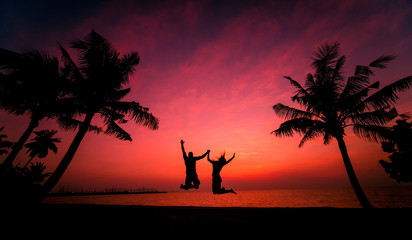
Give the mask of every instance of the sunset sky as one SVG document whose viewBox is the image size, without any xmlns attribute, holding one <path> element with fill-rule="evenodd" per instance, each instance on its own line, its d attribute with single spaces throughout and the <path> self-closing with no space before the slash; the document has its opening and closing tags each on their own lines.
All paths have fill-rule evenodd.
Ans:
<svg viewBox="0 0 412 240">
<path fill-rule="evenodd" d="M 55 190 L 62 186 L 93 188 L 117 187 L 122 188 L 152 187 L 168 191 L 178 191 L 185 178 L 185 168 L 180 147 L 180 138 L 185 140 L 186 151 L 198 156 L 210 149 L 212 159 L 225 151 L 228 157 L 236 153 L 236 158 L 222 169 L 222 187 L 240 189 L 340 187 L 350 186 L 336 140 L 325 146 L 322 139 L 307 142 L 303 148 L 297 148 L 301 137 L 278 138 L 271 134 L 284 121 L 275 115 L 271 107 L 277 103 L 298 107 L 290 101 L 294 89 L 282 76 L 289 75 L 303 84 L 306 74 L 312 71 L 310 64 L 313 51 L 324 42 L 340 41 L 342 54 L 346 55 L 345 76 L 353 74 L 356 64 L 366 65 L 384 53 L 398 56 L 387 69 L 377 71 L 375 79 L 380 81 L 382 86 L 412 74 L 412 2 L 402 0 L 372 1 L 129 1 L 27 1 L 5 0 L 0 2 L 0 47 L 16 51 L 35 48 L 60 57 L 57 41 L 68 48 L 70 40 L 81 39 L 93 29 L 110 41 L 121 54 L 139 51 L 141 60 L 130 80 L 131 92 L 125 100 L 138 102 L 160 119 L 159 130 L 154 131 L 129 123 L 124 127 L 132 136 L 133 142 L 125 142 L 106 135 L 87 134 L 69 167 Z M 387 157 L 378 144 L 358 139 L 348 128 L 345 140 L 355 171 L 362 186 L 389 186 L 398 185 L 384 171 L 378 161 Z M 58 154 L 51 153 L 44 159 L 49 171 L 53 171 L 73 139 L 75 132 L 60 130 L 54 120 L 43 120 L 38 129 L 56 129 L 62 141 L 58 146 Z M 11 141 L 16 141 L 28 125 L 29 117 L 16 117 L 0 111 L 0 124 Z M 197 170 L 201 183 L 199 191 L 211 191 L 212 165 L 204 158 L 197 163 Z M 412 92 L 401 94 L 397 105 L 399 112 L 412 112 Z M 25 163 L 28 158 L 23 149 L 16 162 Z"/>
</svg>

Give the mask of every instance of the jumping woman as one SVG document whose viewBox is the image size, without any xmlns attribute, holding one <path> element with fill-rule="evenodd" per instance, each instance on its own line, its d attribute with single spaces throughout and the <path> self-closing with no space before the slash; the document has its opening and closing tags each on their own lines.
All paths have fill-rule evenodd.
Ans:
<svg viewBox="0 0 412 240">
<path fill-rule="evenodd" d="M 221 157 L 216 161 L 211 161 L 209 157 L 209 153 L 207 154 L 208 160 L 213 166 L 212 181 L 212 190 L 214 194 L 236 193 L 233 189 L 227 190 L 223 187 L 221 187 L 221 184 L 222 180 L 220 176 L 220 173 L 223 167 L 224 166 L 233 160 L 235 156 L 233 153 L 233 157 L 228 160 L 225 159 L 225 153 L 221 155 Z"/>
</svg>

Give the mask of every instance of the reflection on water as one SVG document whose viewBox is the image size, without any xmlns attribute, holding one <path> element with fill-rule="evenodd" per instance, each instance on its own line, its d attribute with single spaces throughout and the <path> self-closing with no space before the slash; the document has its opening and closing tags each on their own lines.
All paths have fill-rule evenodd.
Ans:
<svg viewBox="0 0 412 240">
<path fill-rule="evenodd" d="M 162 193 L 140 194 L 100 195 L 78 196 L 53 196 L 45 199 L 45 203 L 93 204 L 126 205 L 176 206 L 220 207 L 326 207 L 349 208 L 356 208 L 361 207 L 352 189 L 339 189 L 283 190 L 268 190 L 238 191 L 237 195 L 233 194 L 215 195 L 210 192 L 189 191 Z M 408 187 L 400 187 L 396 188 L 365 188 L 365 193 L 374 207 L 412 207 L 412 188 Z"/>
</svg>

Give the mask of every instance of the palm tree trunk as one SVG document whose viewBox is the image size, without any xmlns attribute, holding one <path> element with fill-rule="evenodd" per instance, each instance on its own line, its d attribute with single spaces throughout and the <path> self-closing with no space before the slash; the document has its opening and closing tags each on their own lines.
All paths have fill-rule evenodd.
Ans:
<svg viewBox="0 0 412 240">
<path fill-rule="evenodd" d="M 359 183 L 351 163 L 347 150 L 345 143 L 342 137 L 338 137 L 340 138 L 336 138 L 338 142 L 339 148 L 342 155 L 343 161 L 350 181 L 356 195 L 363 208 L 372 208 L 372 206 L 366 197 Z"/>
<path fill-rule="evenodd" d="M 82 140 L 87 132 L 94 114 L 92 113 L 87 113 L 85 119 L 83 123 L 80 127 L 79 130 L 74 138 L 74 139 L 63 158 L 58 166 L 54 172 L 46 182 L 44 183 L 43 188 L 43 198 L 52 190 L 63 175 L 68 166 L 73 158 Z"/>
<path fill-rule="evenodd" d="M 12 148 L 12 150 L 3 163 L 6 166 L 11 166 L 14 160 L 19 152 L 22 148 L 24 144 L 28 139 L 33 131 L 38 125 L 39 124 L 39 120 L 36 118 L 32 116 L 29 125 L 23 134 L 18 141 Z"/>
<path fill-rule="evenodd" d="M 25 165 L 23 168 L 26 168 L 28 164 L 32 161 L 35 156 L 32 156 L 29 160 Z"/>
</svg>

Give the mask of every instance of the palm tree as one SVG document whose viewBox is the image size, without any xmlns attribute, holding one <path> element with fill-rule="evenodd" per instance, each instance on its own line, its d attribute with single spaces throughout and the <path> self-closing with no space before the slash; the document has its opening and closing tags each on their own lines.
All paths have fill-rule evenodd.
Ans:
<svg viewBox="0 0 412 240">
<path fill-rule="evenodd" d="M 13 145 L 13 143 L 6 140 L 4 140 L 8 137 L 7 136 L 6 134 L 0 134 L 0 155 L 2 155 L 8 153 L 8 150 L 5 150 L 12 147 Z M 3 127 L 0 127 L 0 132 L 4 129 L 4 125 Z"/>
<path fill-rule="evenodd" d="M 71 47 L 79 52 L 80 58 L 77 65 L 71 58 L 68 52 L 59 43 L 61 51 L 71 91 L 71 96 L 68 97 L 76 110 L 76 112 L 72 111 L 58 119 L 60 126 L 66 129 L 79 129 L 73 141 L 60 163 L 50 178 L 45 182 L 44 187 L 45 194 L 51 191 L 66 170 L 87 131 L 103 132 L 122 140 L 132 141 L 131 135 L 118 125 L 128 122 L 125 118 L 127 114 L 137 124 L 142 125 L 150 129 L 154 130 L 158 129 L 158 119 L 148 112 L 148 108 L 144 108 L 138 102 L 132 102 L 120 101 L 130 92 L 130 88 L 124 88 L 124 85 L 128 83 L 129 76 L 133 73 L 135 67 L 139 62 L 139 55 L 135 52 L 121 56 L 112 46 L 107 40 L 93 30 L 83 40 L 79 40 L 71 42 Z M 91 125 L 92 119 L 97 115 L 103 119 L 105 128 Z M 84 116 L 83 122 L 75 118 L 81 115 Z"/>
<path fill-rule="evenodd" d="M 292 136 L 296 133 L 304 135 L 298 147 L 302 147 L 305 142 L 323 135 L 324 144 L 328 144 L 334 137 L 337 141 L 349 179 L 358 199 L 363 207 L 371 207 L 357 179 L 350 160 L 344 140 L 345 128 L 352 127 L 353 131 L 358 137 L 371 141 L 377 142 L 386 138 L 387 129 L 384 125 L 397 116 L 396 109 L 392 108 L 398 98 L 397 92 L 402 92 L 410 88 L 412 84 L 412 75 L 386 86 L 373 94 L 370 94 L 371 90 L 379 88 L 379 81 L 370 83 L 370 79 L 374 74 L 373 70 L 386 68 L 387 64 L 395 58 L 394 56 L 382 56 L 373 61 L 367 66 L 357 66 L 354 74 L 345 81 L 342 70 L 345 62 L 345 56 L 339 56 L 339 43 L 325 44 L 315 51 L 312 65 L 315 73 L 307 75 L 304 87 L 290 77 L 285 76 L 296 89 L 296 93 L 292 97 L 292 101 L 302 106 L 302 110 L 284 105 L 280 103 L 273 106 L 274 113 L 287 120 L 271 133 L 277 136 Z"/>
<path fill-rule="evenodd" d="M 46 169 L 46 166 L 41 162 L 36 162 L 35 164 L 31 163 L 30 168 L 23 168 L 22 171 L 25 178 L 27 178 L 30 183 L 32 183 L 32 186 L 37 186 L 34 184 L 43 182 L 45 178 L 51 175 L 51 173 L 47 172 L 45 174 L 44 170 Z M 41 191 L 36 191 L 35 194 L 39 193 Z"/>
<path fill-rule="evenodd" d="M 29 153 L 30 157 L 29 161 L 25 164 L 24 169 L 31 162 L 34 157 L 45 158 L 48 154 L 49 149 L 53 151 L 55 153 L 57 153 L 57 147 L 55 143 L 61 142 L 59 138 L 54 138 L 54 135 L 58 132 L 55 130 L 43 130 L 39 131 L 34 131 L 36 137 L 33 138 L 31 142 L 25 144 L 25 147 L 28 148 L 27 153 Z"/>
<path fill-rule="evenodd" d="M 27 128 L 15 144 L 4 162 L 4 165 L 10 166 L 23 146 L 39 123 L 45 117 L 49 118 L 56 117 L 62 108 L 59 104 L 59 99 L 61 98 L 62 80 L 60 73 L 57 59 L 37 50 L 32 50 L 21 53 L 19 53 L 0 48 L 0 68 L 4 73 L 0 74 L 0 108 L 16 115 L 30 114 L 30 121 Z"/>
</svg>

